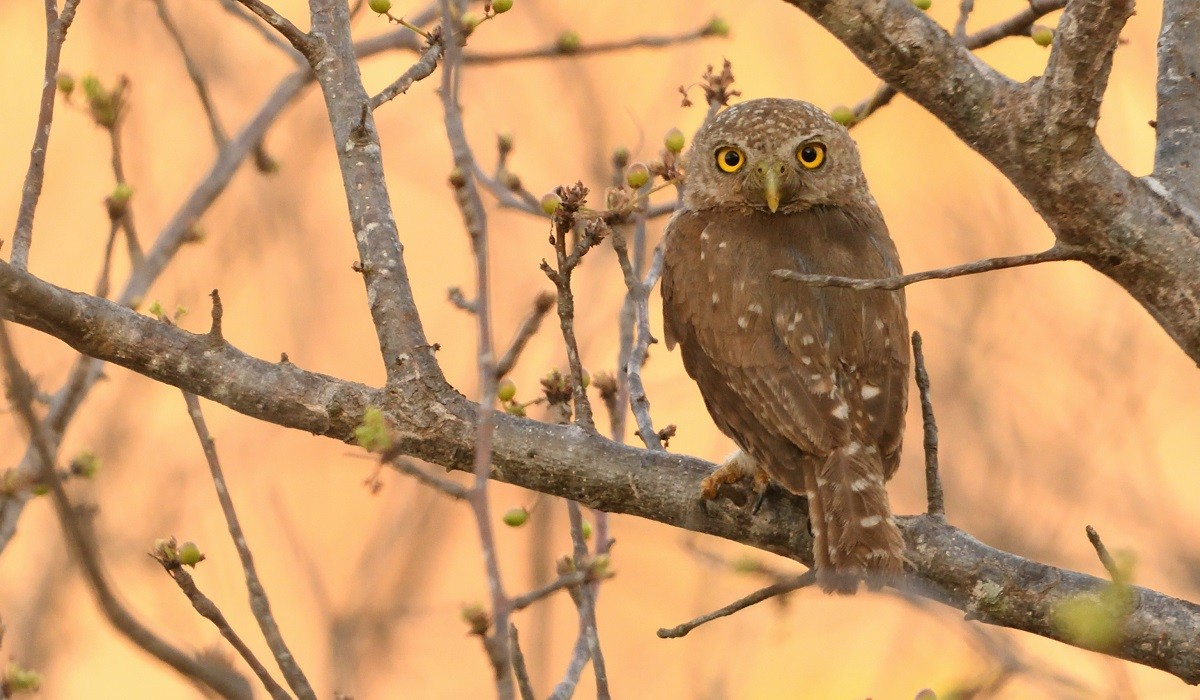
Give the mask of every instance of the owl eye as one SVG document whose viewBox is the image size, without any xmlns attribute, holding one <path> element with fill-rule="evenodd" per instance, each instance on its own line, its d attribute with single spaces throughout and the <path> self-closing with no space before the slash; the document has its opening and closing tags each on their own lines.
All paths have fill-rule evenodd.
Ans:
<svg viewBox="0 0 1200 700">
<path fill-rule="evenodd" d="M 817 142 L 803 144 L 796 152 L 796 156 L 801 165 L 807 169 L 815 169 L 821 166 L 825 160 L 826 150 L 824 145 Z"/>
<path fill-rule="evenodd" d="M 720 170 L 727 173 L 733 173 L 739 170 L 745 164 L 745 158 L 741 150 L 735 147 L 722 147 L 716 151 L 716 163 Z"/>
</svg>

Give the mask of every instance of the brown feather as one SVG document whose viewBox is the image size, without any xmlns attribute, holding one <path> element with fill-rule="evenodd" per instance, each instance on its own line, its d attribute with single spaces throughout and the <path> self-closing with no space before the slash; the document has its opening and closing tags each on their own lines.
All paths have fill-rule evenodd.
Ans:
<svg viewBox="0 0 1200 700">
<path fill-rule="evenodd" d="M 668 226 L 663 281 L 664 322 L 668 347 L 680 346 L 686 370 L 696 380 L 715 423 L 787 490 L 809 496 L 818 570 L 828 563 L 832 573 L 861 579 L 868 571 L 887 577 L 900 572 L 903 544 L 891 517 L 884 484 L 898 464 L 907 399 L 908 348 L 903 292 L 816 288 L 772 276 L 775 269 L 860 277 L 884 277 L 901 273 L 896 253 L 880 215 L 869 197 L 857 206 L 818 207 L 782 215 L 749 208 L 724 207 L 678 213 Z M 847 585 L 827 575 L 822 587 L 846 592 Z"/>
</svg>

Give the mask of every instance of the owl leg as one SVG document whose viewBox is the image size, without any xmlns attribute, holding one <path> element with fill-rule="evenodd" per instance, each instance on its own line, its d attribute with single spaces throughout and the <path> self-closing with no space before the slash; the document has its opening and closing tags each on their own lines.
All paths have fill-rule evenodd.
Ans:
<svg viewBox="0 0 1200 700">
<path fill-rule="evenodd" d="M 722 486 L 735 484 L 749 478 L 754 480 L 756 487 L 762 491 L 755 501 L 755 511 L 760 504 L 766 487 L 769 482 L 769 478 L 759 465 L 756 459 L 739 449 L 727 457 L 718 468 L 702 481 L 701 488 L 703 498 L 707 500 L 715 500 Z"/>
</svg>

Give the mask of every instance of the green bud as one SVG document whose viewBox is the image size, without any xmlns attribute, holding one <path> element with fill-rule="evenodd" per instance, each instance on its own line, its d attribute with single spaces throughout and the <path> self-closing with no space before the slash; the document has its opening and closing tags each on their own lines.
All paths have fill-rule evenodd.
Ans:
<svg viewBox="0 0 1200 700">
<path fill-rule="evenodd" d="M 638 162 L 630 166 L 626 173 L 626 181 L 629 186 L 635 189 L 640 188 L 648 182 L 650 177 L 650 172 L 648 167 L 643 163 Z"/>
<path fill-rule="evenodd" d="M 69 73 L 59 73 L 56 78 L 56 85 L 58 90 L 69 98 L 75 87 L 75 79 Z"/>
<path fill-rule="evenodd" d="M 548 193 L 542 197 L 540 202 L 542 210 L 545 214 L 549 216 L 553 215 L 562 204 L 562 199 L 557 193 Z"/>
<path fill-rule="evenodd" d="M 513 0 L 493 0 L 492 5 L 493 12 L 496 14 L 502 14 L 512 9 L 513 5 Z"/>
<path fill-rule="evenodd" d="M 1038 46 L 1047 47 L 1051 45 L 1054 37 L 1054 33 L 1052 29 L 1043 25 L 1036 25 L 1032 28 L 1030 36 Z"/>
<path fill-rule="evenodd" d="M 384 14 L 389 12 L 392 7 L 391 0 L 369 0 L 368 4 L 371 10 L 379 14 Z"/>
<path fill-rule="evenodd" d="M 478 604 L 472 604 L 463 606 L 460 614 L 463 621 L 467 623 L 471 634 L 482 636 L 486 634 L 491 625 L 490 617 L 482 605 Z"/>
<path fill-rule="evenodd" d="M 926 11 L 930 8 L 932 4 L 932 0 L 912 0 L 913 5 L 922 11 Z"/>
<path fill-rule="evenodd" d="M 590 539 L 592 535 L 593 531 L 592 525 L 588 521 L 584 520 L 581 527 L 583 539 Z"/>
<path fill-rule="evenodd" d="M 32 485 L 30 491 L 35 496 L 42 496 L 48 494 L 51 490 L 48 484 L 39 482 Z"/>
<path fill-rule="evenodd" d="M 464 173 L 460 167 L 454 167 L 449 175 L 448 180 L 451 185 L 457 189 L 465 186 L 466 182 L 466 178 Z"/>
<path fill-rule="evenodd" d="M 630 152 L 628 148 L 622 146 L 615 149 L 612 155 L 612 160 L 616 168 L 624 168 L 629 162 L 630 156 Z"/>
<path fill-rule="evenodd" d="M 369 452 L 382 452 L 391 447 L 392 441 L 382 411 L 374 407 L 370 407 L 365 410 L 361 424 L 355 428 L 355 437 L 359 445 Z"/>
<path fill-rule="evenodd" d="M 164 315 L 164 311 L 162 306 L 160 302 L 156 300 L 149 306 L 148 313 L 152 316 L 158 318 L 162 318 Z"/>
<path fill-rule="evenodd" d="M 525 408 L 522 404 L 513 403 L 505 406 L 505 411 L 509 414 L 518 417 L 526 417 L 527 413 Z"/>
<path fill-rule="evenodd" d="M 461 25 L 465 31 L 469 33 L 475 29 L 483 20 L 482 16 L 473 12 L 467 12 L 462 14 L 460 21 Z"/>
<path fill-rule="evenodd" d="M 567 54 L 576 52 L 580 48 L 581 42 L 581 36 L 574 30 L 569 29 L 564 31 L 558 36 L 556 44 L 557 50 L 561 53 Z"/>
<path fill-rule="evenodd" d="M 702 29 L 701 34 L 703 36 L 727 37 L 730 32 L 730 25 L 726 20 L 718 16 L 714 16 L 706 26 Z"/>
<path fill-rule="evenodd" d="M 129 184 L 122 182 L 115 187 L 109 198 L 111 202 L 118 205 L 127 203 L 133 195 L 133 189 Z"/>
<path fill-rule="evenodd" d="M 505 524 L 514 528 L 519 527 L 527 522 L 529 515 L 529 511 L 523 507 L 511 509 L 505 512 L 502 519 Z"/>
<path fill-rule="evenodd" d="M 840 105 L 830 110 L 830 115 L 833 120 L 844 127 L 850 126 L 854 121 L 855 116 L 852 109 L 844 105 Z"/>
<path fill-rule="evenodd" d="M 516 388 L 515 382 L 510 379 L 504 379 L 498 384 L 496 392 L 498 398 L 502 401 L 511 401 L 515 397 L 517 386 Z"/>
<path fill-rule="evenodd" d="M 187 541 L 178 547 L 178 560 L 183 564 L 193 568 L 201 561 L 205 559 L 197 544 L 191 541 Z"/>
<path fill-rule="evenodd" d="M 1 683 L 9 694 L 26 693 L 34 693 L 40 689 L 41 676 L 35 671 L 21 668 L 15 662 L 10 662 Z"/>
<path fill-rule="evenodd" d="M 679 154 L 683 149 L 685 142 L 685 138 L 682 132 L 677 128 L 672 128 L 666 135 L 664 139 L 664 143 L 668 151 L 675 154 Z"/>
<path fill-rule="evenodd" d="M 514 143 L 514 138 L 512 134 L 507 132 L 504 132 L 497 135 L 498 150 L 506 153 L 512 150 Z"/>
<path fill-rule="evenodd" d="M 85 478 L 92 478 L 100 468 L 100 460 L 96 455 L 89 451 L 83 451 L 72 462 L 70 466 L 70 471 L 76 475 Z"/>
<path fill-rule="evenodd" d="M 937 700 L 937 694 L 932 690 L 927 688 L 919 691 L 913 700 Z"/>
<path fill-rule="evenodd" d="M 85 97 L 90 101 L 101 98 L 105 94 L 102 86 L 98 78 L 93 75 L 86 75 L 81 79 L 81 84 Z"/>
<path fill-rule="evenodd" d="M 591 382 L 591 378 L 589 372 L 585 369 L 581 367 L 581 384 L 584 389 L 588 388 Z"/>
</svg>

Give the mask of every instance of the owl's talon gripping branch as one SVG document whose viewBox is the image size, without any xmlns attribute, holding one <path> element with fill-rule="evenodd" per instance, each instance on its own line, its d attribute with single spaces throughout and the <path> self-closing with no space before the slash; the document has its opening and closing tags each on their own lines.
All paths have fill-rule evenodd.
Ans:
<svg viewBox="0 0 1200 700">
<path fill-rule="evenodd" d="M 900 274 L 899 261 L 882 216 L 867 187 L 856 148 L 847 131 L 816 106 L 795 100 L 759 99 L 735 105 L 705 122 L 687 155 L 682 204 L 666 231 L 662 285 L 664 328 L 668 349 L 679 344 L 687 372 L 698 384 L 712 419 L 771 480 L 808 499 L 817 583 L 828 592 L 852 593 L 863 579 L 872 588 L 897 578 L 904 571 L 903 540 L 891 515 L 885 484 L 898 467 L 907 397 L 909 354 L 903 290 L 849 290 L 789 284 L 772 274 L 775 269 L 879 279 Z M 711 498 L 726 484 L 744 477 L 744 458 L 734 457 L 703 482 L 704 496 Z"/>
</svg>

